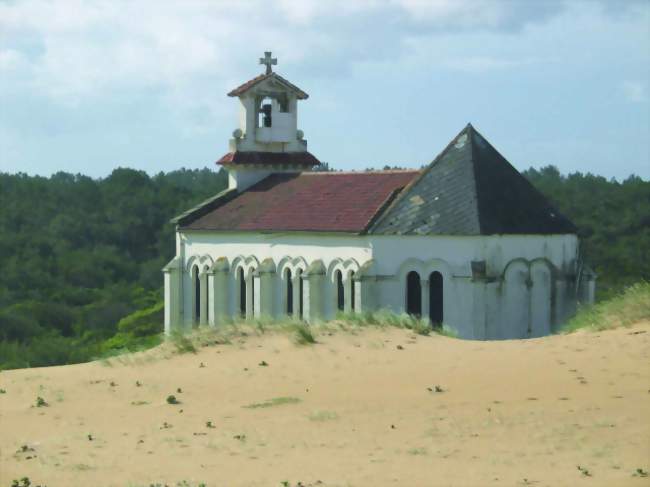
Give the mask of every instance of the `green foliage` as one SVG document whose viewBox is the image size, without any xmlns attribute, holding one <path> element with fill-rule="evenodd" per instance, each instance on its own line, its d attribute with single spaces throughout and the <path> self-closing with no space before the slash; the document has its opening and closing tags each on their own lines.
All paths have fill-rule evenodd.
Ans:
<svg viewBox="0 0 650 487">
<path fill-rule="evenodd" d="M 127 350 L 133 351 L 159 344 L 162 328 L 162 267 L 174 254 L 174 228 L 168 222 L 170 218 L 227 187 L 227 173 L 208 170 L 180 170 L 151 177 L 141 171 L 119 168 L 102 180 L 60 172 L 48 178 L 21 174 L 0 174 L 0 369 L 77 363 Z M 635 176 L 619 182 L 588 174 L 561 175 L 556 167 L 548 166 L 539 170 L 530 169 L 523 174 L 579 227 L 582 258 L 598 273 L 597 290 L 598 301 L 615 296 L 627 286 L 639 281 L 650 281 L 650 183 Z M 342 317 L 347 326 L 397 326 L 425 334 L 431 329 L 406 315 L 396 315 L 380 311 L 372 314 L 352 314 Z M 303 326 L 294 330 L 299 343 L 313 343 L 313 329 Z M 192 352 L 196 349 L 191 341 L 178 337 L 173 339 L 179 351 Z M 220 337 L 206 335 L 205 341 L 226 340 L 240 332 L 236 326 Z M 259 321 L 256 333 L 262 333 L 271 323 Z M 454 333 L 443 328 L 442 334 Z"/>
<path fill-rule="evenodd" d="M 136 351 L 152 347 L 158 345 L 162 340 L 161 336 L 163 329 L 164 302 L 160 301 L 150 307 L 136 311 L 125 317 L 120 320 L 117 325 L 118 332 L 112 337 L 102 343 L 102 356 L 107 356 L 124 351 Z"/>
<path fill-rule="evenodd" d="M 227 184 L 226 173 L 207 170 L 181 170 L 152 177 L 141 171 L 119 168 L 106 178 L 97 180 L 84 176 L 60 172 L 49 178 L 0 173 L 0 314 L 0 369 L 54 365 L 87 361 L 94 357 L 114 353 L 120 350 L 135 350 L 160 343 L 157 335 L 162 331 L 162 268 L 174 255 L 174 227 L 168 223 L 170 218 L 225 188 Z"/>
<path fill-rule="evenodd" d="M 166 399 L 166 402 L 173 405 L 180 404 L 180 403 L 177 398 L 173 395 L 169 395 Z"/>
<path fill-rule="evenodd" d="M 596 331 L 623 326 L 627 326 L 643 320 L 650 320 L 650 282 L 640 282 L 629 287 L 615 297 L 580 309 L 574 318 L 569 321 L 560 332 L 569 333 L 581 329 L 587 329 Z"/>
<path fill-rule="evenodd" d="M 556 167 L 548 166 L 539 170 L 531 169 L 523 173 L 538 189 L 550 199 L 561 212 L 575 223 L 579 230 L 582 255 L 587 263 L 592 266 L 598 276 L 597 285 L 597 299 L 602 300 L 615 296 L 625 287 L 642 280 L 650 281 L 650 183 L 632 175 L 622 183 L 590 174 L 573 173 L 567 176 L 561 175 Z"/>
</svg>

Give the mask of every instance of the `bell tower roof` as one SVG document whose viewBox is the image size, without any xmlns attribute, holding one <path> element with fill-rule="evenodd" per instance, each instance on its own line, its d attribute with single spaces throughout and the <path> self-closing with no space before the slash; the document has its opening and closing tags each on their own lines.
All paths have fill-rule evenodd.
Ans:
<svg viewBox="0 0 650 487">
<path fill-rule="evenodd" d="M 229 92 L 228 96 L 238 98 L 240 107 L 239 127 L 235 129 L 229 142 L 229 152 L 218 160 L 217 164 L 224 166 L 229 172 L 229 187 L 237 188 L 240 192 L 273 172 L 298 172 L 309 171 L 319 164 L 319 160 L 307 151 L 307 141 L 302 130 L 298 129 L 298 101 L 308 99 L 308 94 L 273 71 L 273 66 L 278 64 L 277 58 L 273 58 L 268 50 L 258 62 L 265 66 L 265 72 Z"/>
<path fill-rule="evenodd" d="M 262 74 L 246 82 L 229 92 L 227 96 L 234 97 L 240 97 L 259 84 L 267 80 L 275 81 L 282 88 L 287 91 L 293 92 L 298 100 L 303 100 L 308 99 L 309 95 L 298 87 L 287 80 L 275 72 L 273 72 L 266 74 Z"/>
</svg>

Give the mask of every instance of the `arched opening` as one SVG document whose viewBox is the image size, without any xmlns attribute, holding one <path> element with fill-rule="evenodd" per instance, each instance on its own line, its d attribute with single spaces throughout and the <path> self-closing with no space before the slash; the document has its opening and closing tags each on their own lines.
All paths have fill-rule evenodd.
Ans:
<svg viewBox="0 0 650 487">
<path fill-rule="evenodd" d="M 300 320 L 304 319 L 303 318 L 303 306 L 304 302 L 303 295 L 303 280 L 302 273 L 303 273 L 302 269 L 298 269 L 296 273 L 296 275 L 298 282 L 299 289 L 298 290 L 299 297 L 298 310 L 298 315 Z"/>
<path fill-rule="evenodd" d="M 272 127 L 272 113 L 273 99 L 267 96 L 260 101 L 258 116 L 258 127 Z"/>
<path fill-rule="evenodd" d="M 285 275 L 286 285 L 286 311 L 287 315 L 293 315 L 293 285 L 292 274 L 290 269 L 286 269 Z"/>
<path fill-rule="evenodd" d="M 351 271 L 349 275 L 350 287 L 350 310 L 351 312 L 355 312 L 356 305 L 355 304 L 356 295 L 355 290 L 354 271 Z"/>
<path fill-rule="evenodd" d="M 194 279 L 194 324 L 197 325 L 200 323 L 201 311 L 201 286 L 199 274 L 199 270 L 198 266 L 194 266 L 192 272 Z"/>
<path fill-rule="evenodd" d="M 239 310 L 241 318 L 245 318 L 246 314 L 246 285 L 244 269 L 240 267 L 237 272 L 238 272 L 239 288 Z"/>
<path fill-rule="evenodd" d="M 336 286 L 337 290 L 337 309 L 340 311 L 344 311 L 344 289 L 343 276 L 341 271 L 337 270 L 335 273 Z"/>
<path fill-rule="evenodd" d="M 406 285 L 406 310 L 409 315 L 420 317 L 422 308 L 421 304 L 421 283 L 419 274 L 415 271 L 412 271 L 407 274 Z"/>
<path fill-rule="evenodd" d="M 429 291 L 430 313 L 430 319 L 433 326 L 438 327 L 442 326 L 443 320 L 443 277 L 441 273 L 436 270 L 429 275 Z"/>
</svg>

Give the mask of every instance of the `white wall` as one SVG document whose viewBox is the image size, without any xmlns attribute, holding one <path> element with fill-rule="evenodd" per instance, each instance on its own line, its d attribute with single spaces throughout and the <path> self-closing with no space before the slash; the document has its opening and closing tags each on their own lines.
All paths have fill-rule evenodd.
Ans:
<svg viewBox="0 0 650 487">
<path fill-rule="evenodd" d="M 399 314 L 405 310 L 405 276 L 411 270 L 417 271 L 423 281 L 427 281 L 432 271 L 439 271 L 443 277 L 444 324 L 453 327 L 462 337 L 481 339 L 520 338 L 547 334 L 575 308 L 575 295 L 571 283 L 564 281 L 564 274 L 573 272 L 577 250 L 577 238 L 573 235 L 541 236 L 365 236 L 329 234 L 229 233 L 195 231 L 179 233 L 179 244 L 184 270 L 183 291 L 186 327 L 192 322 L 192 285 L 189 269 L 196 262 L 204 265 L 224 256 L 232 266 L 244 265 L 247 273 L 253 271 L 265 259 L 272 259 L 277 269 L 273 310 L 281 312 L 283 308 L 284 270 L 290 267 L 294 276 L 298 269 L 305 271 L 313 261 L 320 259 L 327 270 L 323 288 L 324 316 L 330 320 L 336 312 L 336 289 L 333 277 L 335 269 L 340 269 L 346 277 L 352 269 L 357 274 L 361 266 L 372 259 L 375 302 L 372 309 L 387 308 Z M 471 261 L 486 261 L 487 279 L 472 276 Z M 236 288 L 233 281 L 230 291 L 230 312 L 235 313 L 238 308 Z M 428 308 L 423 310 L 423 315 L 428 316 Z M 427 282 L 423 282 L 423 289 L 428 289 Z"/>
</svg>

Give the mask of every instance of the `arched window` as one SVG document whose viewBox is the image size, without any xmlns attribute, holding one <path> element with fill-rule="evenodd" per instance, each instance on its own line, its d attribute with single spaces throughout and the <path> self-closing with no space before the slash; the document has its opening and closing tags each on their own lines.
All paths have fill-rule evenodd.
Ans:
<svg viewBox="0 0 650 487">
<path fill-rule="evenodd" d="M 286 313 L 289 315 L 293 315 L 293 287 L 292 274 L 290 269 L 286 269 L 285 275 L 286 283 Z"/>
<path fill-rule="evenodd" d="M 299 319 L 302 320 L 303 318 L 303 284 L 302 269 L 298 269 L 296 273 L 297 281 L 298 279 L 299 290 L 299 294 L 298 313 Z"/>
<path fill-rule="evenodd" d="M 356 295 L 355 290 L 354 271 L 351 271 L 349 275 L 350 287 L 350 302 L 351 300 L 350 306 L 350 310 L 351 312 L 355 312 L 356 305 L 355 304 Z"/>
<path fill-rule="evenodd" d="M 415 271 L 412 271 L 407 274 L 406 283 L 406 310 L 408 314 L 418 317 L 421 317 L 421 283 L 419 274 Z"/>
<path fill-rule="evenodd" d="M 337 308 L 340 312 L 344 310 L 344 289 L 343 276 L 341 271 L 337 270 L 335 273 L 336 286 L 337 290 Z"/>
<path fill-rule="evenodd" d="M 195 304 L 194 313 L 194 324 L 196 325 L 200 322 L 201 312 L 201 286 L 199 274 L 199 270 L 198 266 L 194 266 L 192 272 L 194 279 L 194 306 Z"/>
<path fill-rule="evenodd" d="M 429 275 L 429 289 L 430 311 L 430 319 L 434 327 L 441 327 L 443 320 L 443 277 L 441 273 L 437 271 L 435 271 Z"/>
<path fill-rule="evenodd" d="M 241 266 L 237 272 L 238 272 L 240 301 L 239 306 L 240 316 L 245 319 L 246 313 L 246 284 L 244 270 Z"/>
</svg>

